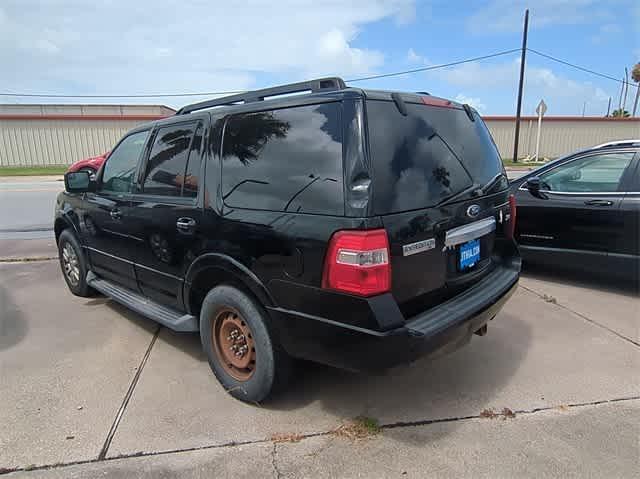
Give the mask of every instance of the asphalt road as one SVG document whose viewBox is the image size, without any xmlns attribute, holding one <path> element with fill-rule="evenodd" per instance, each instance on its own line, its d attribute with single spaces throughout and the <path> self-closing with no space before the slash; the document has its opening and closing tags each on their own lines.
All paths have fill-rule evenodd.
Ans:
<svg viewBox="0 0 640 479">
<path fill-rule="evenodd" d="M 261 408 L 231 399 L 213 378 L 196 334 L 178 334 L 163 328 L 102 297 L 79 299 L 68 292 L 55 261 L 0 263 L 0 472 L 11 478 L 138 477 L 549 477 L 636 477 L 640 466 L 640 346 L 639 333 L 640 299 L 626 287 L 545 272 L 524 275 L 519 290 L 490 325 L 486 337 L 474 337 L 470 344 L 455 353 L 435 360 L 427 359 L 374 376 L 350 373 L 320 366 L 305 365 L 287 392 Z M 25 257 L 55 254 L 55 246 L 48 240 L 0 241 L 0 250 L 17 252 Z M 358 415 L 373 418 L 382 425 L 382 430 L 363 439 L 351 440 L 346 426 Z"/>
<path fill-rule="evenodd" d="M 43 238 L 51 236 L 55 199 L 59 192 L 64 189 L 64 183 L 57 177 L 22 177 L 18 178 L 0 178 L 0 232 L 0 239 L 24 239 Z"/>
</svg>

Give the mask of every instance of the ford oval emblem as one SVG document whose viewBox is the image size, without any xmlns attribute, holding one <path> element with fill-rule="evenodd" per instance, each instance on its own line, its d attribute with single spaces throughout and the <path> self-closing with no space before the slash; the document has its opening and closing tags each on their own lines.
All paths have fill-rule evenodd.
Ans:
<svg viewBox="0 0 640 479">
<path fill-rule="evenodd" d="M 480 212 L 480 206 L 476 204 L 473 204 L 468 207 L 466 211 L 467 216 L 473 218 L 477 217 Z"/>
</svg>

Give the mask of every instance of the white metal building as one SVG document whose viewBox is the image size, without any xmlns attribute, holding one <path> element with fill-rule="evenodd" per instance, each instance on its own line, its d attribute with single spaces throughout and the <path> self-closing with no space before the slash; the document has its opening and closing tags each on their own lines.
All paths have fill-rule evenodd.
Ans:
<svg viewBox="0 0 640 479">
<path fill-rule="evenodd" d="M 174 114 L 174 110 L 168 107 L 159 105 L 0 105 L 0 166 L 66 165 L 83 158 L 97 155 L 109 150 L 125 133 L 136 125 Z"/>
<path fill-rule="evenodd" d="M 640 138 L 640 118 L 576 117 L 556 117 L 543 117 L 541 130 L 540 151 L 540 157 L 555 158 L 576 150 L 615 140 Z M 515 133 L 515 117 L 499 116 L 485 116 L 484 119 L 498 147 L 503 158 L 512 159 Z M 535 155 L 537 124 L 537 117 L 521 117 L 519 147 L 519 158 Z"/>
</svg>

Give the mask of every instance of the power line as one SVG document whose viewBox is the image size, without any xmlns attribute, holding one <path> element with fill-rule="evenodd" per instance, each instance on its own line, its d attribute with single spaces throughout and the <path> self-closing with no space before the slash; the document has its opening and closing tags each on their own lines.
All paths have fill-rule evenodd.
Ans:
<svg viewBox="0 0 640 479">
<path fill-rule="evenodd" d="M 534 49 L 527 48 L 528 51 L 537 55 L 551 60 L 571 67 L 600 77 L 614 81 L 620 83 L 629 83 L 622 80 L 618 78 L 592 70 L 580 66 L 538 51 Z M 638 86 L 634 85 L 629 85 L 634 87 L 638 88 Z"/>
<path fill-rule="evenodd" d="M 152 98 L 175 97 L 208 96 L 237 94 L 245 91 L 219 91 L 217 92 L 174 93 L 166 94 L 144 94 L 122 95 L 77 95 L 55 94 L 33 93 L 0 93 L 0 96 L 17 97 L 56 98 Z M 436 65 L 409 70 L 351 79 L 346 81 L 350 83 L 373 79 L 397 76 L 426 71 L 433 70 L 486 59 L 518 52 L 519 48 L 500 52 L 444 64 Z"/>
<path fill-rule="evenodd" d="M 520 48 L 513 49 L 504 51 L 473 58 L 442 64 L 435 65 L 403 71 L 370 76 L 346 80 L 347 83 L 355 82 L 374 79 L 390 77 L 432 70 L 468 63 L 505 55 L 521 51 Z"/>
</svg>

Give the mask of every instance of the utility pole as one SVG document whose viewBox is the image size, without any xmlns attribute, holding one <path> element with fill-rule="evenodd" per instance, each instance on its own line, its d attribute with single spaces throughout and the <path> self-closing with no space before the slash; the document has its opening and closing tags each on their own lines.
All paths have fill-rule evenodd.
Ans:
<svg viewBox="0 0 640 479">
<path fill-rule="evenodd" d="M 638 105 L 638 103 L 640 95 L 640 82 L 636 87 L 636 93 L 633 110 L 632 116 L 635 118 Z"/>
<path fill-rule="evenodd" d="M 525 67 L 527 44 L 529 14 L 529 10 L 526 8 L 525 13 L 522 44 L 520 72 L 518 92 L 516 118 L 513 157 L 514 162 L 518 162 L 518 150 L 519 136 L 521 112 L 523 91 L 523 87 Z"/>
<path fill-rule="evenodd" d="M 585 115 L 586 105 L 586 101 L 583 102 L 582 117 L 586 116 Z"/>
<path fill-rule="evenodd" d="M 610 95 L 608 103 L 607 112 L 605 116 L 608 117 L 609 117 L 610 113 L 611 103 L 612 99 Z"/>
<path fill-rule="evenodd" d="M 622 82 L 621 89 L 619 99 L 619 104 L 618 109 L 621 110 L 622 110 L 622 100 L 625 84 L 625 80 L 623 77 Z"/>
<path fill-rule="evenodd" d="M 628 87 L 629 83 L 628 78 L 628 70 L 625 66 L 625 76 L 624 93 L 624 97 L 622 107 L 622 115 L 620 116 L 624 117 L 624 113 L 623 113 L 626 108 L 627 95 L 628 91 Z"/>
</svg>

